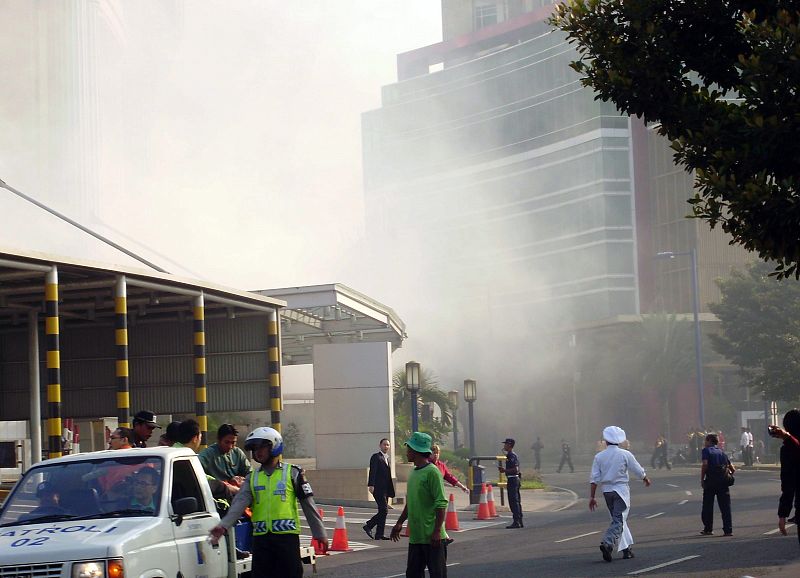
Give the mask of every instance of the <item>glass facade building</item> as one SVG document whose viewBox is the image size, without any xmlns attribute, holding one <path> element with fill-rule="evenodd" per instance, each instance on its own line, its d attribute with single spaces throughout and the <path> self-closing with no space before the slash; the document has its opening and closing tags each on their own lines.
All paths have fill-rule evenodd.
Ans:
<svg viewBox="0 0 800 578">
<path fill-rule="evenodd" d="M 438 49 L 443 55 L 443 69 L 409 78 L 383 88 L 382 108 L 363 115 L 365 190 L 370 234 L 401 243 L 405 232 L 413 230 L 431 262 L 431 277 L 473 279 L 465 285 L 477 294 L 490 284 L 493 300 L 506 306 L 538 312 L 543 320 L 557 310 L 559 320 L 577 323 L 639 312 L 630 119 L 620 115 L 612 104 L 597 102 L 568 65 L 576 54 L 562 34 L 552 32 L 541 16 L 514 31 L 482 40 L 477 38 L 468 53 Z"/>
</svg>

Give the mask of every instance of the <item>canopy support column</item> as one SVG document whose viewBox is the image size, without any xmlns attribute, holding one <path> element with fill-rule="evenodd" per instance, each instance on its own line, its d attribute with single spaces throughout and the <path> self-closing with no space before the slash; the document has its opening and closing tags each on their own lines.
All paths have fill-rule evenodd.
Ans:
<svg viewBox="0 0 800 578">
<path fill-rule="evenodd" d="M 208 427 L 207 414 L 207 385 L 204 318 L 204 298 L 202 293 L 194 298 L 194 305 L 193 309 L 194 315 L 193 327 L 194 331 L 194 375 L 196 416 L 201 430 L 201 450 L 207 446 L 207 431 Z"/>
<path fill-rule="evenodd" d="M 48 457 L 53 458 L 60 457 L 62 453 L 61 386 L 60 381 L 60 354 L 59 331 L 58 296 L 58 270 L 54 264 L 46 274 L 45 291 L 45 308 L 46 316 L 45 325 L 47 356 L 47 402 L 48 410 L 47 429 L 49 442 Z"/>
<path fill-rule="evenodd" d="M 129 364 L 128 336 L 127 291 L 126 276 L 120 275 L 115 278 L 115 322 L 116 378 L 117 392 L 116 396 L 118 421 L 120 427 L 131 427 L 130 420 Z"/>
</svg>

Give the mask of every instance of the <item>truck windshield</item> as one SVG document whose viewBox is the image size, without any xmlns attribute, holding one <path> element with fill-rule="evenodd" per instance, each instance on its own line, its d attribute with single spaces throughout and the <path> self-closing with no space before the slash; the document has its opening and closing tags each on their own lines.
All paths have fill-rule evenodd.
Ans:
<svg viewBox="0 0 800 578">
<path fill-rule="evenodd" d="M 0 511 L 0 526 L 52 522 L 61 520 L 131 516 L 155 516 L 161 507 L 163 463 L 158 457 L 138 457 L 126 451 L 124 456 L 63 462 L 35 467 L 29 470 L 17 484 Z"/>
</svg>

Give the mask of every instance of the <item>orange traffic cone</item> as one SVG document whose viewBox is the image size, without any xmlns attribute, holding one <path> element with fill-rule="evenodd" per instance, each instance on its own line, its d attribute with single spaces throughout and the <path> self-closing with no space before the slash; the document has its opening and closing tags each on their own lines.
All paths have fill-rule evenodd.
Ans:
<svg viewBox="0 0 800 578">
<path fill-rule="evenodd" d="M 344 510 L 342 506 L 339 506 L 338 510 L 336 523 L 334 531 L 332 543 L 329 549 L 332 551 L 350 551 L 345 520 Z"/>
<path fill-rule="evenodd" d="M 318 508 L 318 512 L 320 516 L 320 517 L 324 522 L 324 509 L 322 508 Z"/>
<path fill-rule="evenodd" d="M 449 502 L 446 514 L 445 525 L 445 529 L 448 530 L 459 531 L 459 525 L 458 518 L 455 507 L 454 502 L 454 495 L 451 493 L 449 497 Z"/>
<path fill-rule="evenodd" d="M 494 518 L 499 517 L 495 507 L 493 492 L 493 485 L 488 483 L 487 504 L 490 517 Z"/>
<path fill-rule="evenodd" d="M 491 519 L 488 508 L 487 497 L 486 485 L 485 482 L 482 486 L 480 499 L 479 506 L 477 512 L 477 516 L 473 519 L 482 520 L 486 520 Z"/>
</svg>

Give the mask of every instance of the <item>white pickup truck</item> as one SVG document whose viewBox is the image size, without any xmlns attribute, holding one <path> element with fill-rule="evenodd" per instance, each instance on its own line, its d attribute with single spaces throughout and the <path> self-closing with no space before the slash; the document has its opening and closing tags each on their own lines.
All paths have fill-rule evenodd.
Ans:
<svg viewBox="0 0 800 578">
<path fill-rule="evenodd" d="M 44 461 L 29 469 L 15 486 L 0 510 L 0 577 L 18 578 L 235 578 L 251 569 L 251 557 L 239 558 L 231 535 L 214 546 L 207 539 L 209 530 L 218 523 L 219 518 L 208 482 L 196 454 L 188 448 L 154 448 L 106 451 L 75 455 Z M 315 563 L 313 549 L 301 548 L 304 561 Z"/>
</svg>

